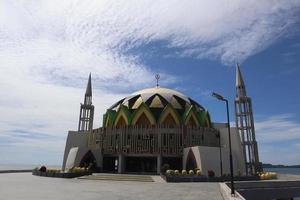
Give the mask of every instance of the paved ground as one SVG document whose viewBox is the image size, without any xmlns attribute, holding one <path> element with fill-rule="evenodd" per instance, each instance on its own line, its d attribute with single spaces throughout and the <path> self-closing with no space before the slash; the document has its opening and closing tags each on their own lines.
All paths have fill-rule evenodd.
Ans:
<svg viewBox="0 0 300 200">
<path fill-rule="evenodd" d="M 294 181 L 295 180 L 300 181 L 300 175 L 286 174 L 278 174 L 278 180 L 285 180 L 290 181 L 288 180 Z"/>
<path fill-rule="evenodd" d="M 77 179 L 69 179 L 51 178 L 34 176 L 29 173 L 12 173 L 10 174 L 0 174 L 0 199 L 3 200 L 49 200 L 63 200 L 75 200 L 73 199 L 96 200 L 102 199 L 109 200 L 125 200 L 129 199 L 136 200 L 154 200 L 158 199 L 167 200 L 172 200 L 183 199 L 190 200 L 194 199 L 201 200 L 222 200 L 218 183 L 172 183 L 150 182 L 114 181 L 87 180 Z"/>
</svg>

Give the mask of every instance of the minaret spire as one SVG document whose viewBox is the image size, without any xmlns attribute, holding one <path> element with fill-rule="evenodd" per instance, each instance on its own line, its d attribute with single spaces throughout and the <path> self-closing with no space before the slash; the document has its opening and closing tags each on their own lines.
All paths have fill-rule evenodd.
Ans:
<svg viewBox="0 0 300 200">
<path fill-rule="evenodd" d="M 91 74 L 90 72 L 88 81 L 84 98 L 84 104 L 81 104 L 80 109 L 79 123 L 78 127 L 78 131 L 91 131 L 93 127 L 94 110 L 94 106 L 92 104 L 92 87 L 91 78 Z"/>
<path fill-rule="evenodd" d="M 237 98 L 238 96 L 242 97 L 243 96 L 247 96 L 246 93 L 245 85 L 244 83 L 240 69 L 240 66 L 237 62 L 236 67 L 236 94 Z"/>
<path fill-rule="evenodd" d="M 91 74 L 90 72 L 88 82 L 85 95 L 88 96 L 92 96 L 92 89 L 91 78 Z"/>
<path fill-rule="evenodd" d="M 252 108 L 251 98 L 247 96 L 246 91 L 245 85 L 243 80 L 239 64 L 237 64 L 236 69 L 236 94 L 235 103 L 236 125 L 237 129 L 241 137 L 242 143 L 245 162 L 246 171 L 247 175 L 251 174 L 252 175 L 256 174 L 257 172 L 261 170 L 258 154 L 257 143 L 255 137 L 255 132 L 253 115 Z"/>
</svg>

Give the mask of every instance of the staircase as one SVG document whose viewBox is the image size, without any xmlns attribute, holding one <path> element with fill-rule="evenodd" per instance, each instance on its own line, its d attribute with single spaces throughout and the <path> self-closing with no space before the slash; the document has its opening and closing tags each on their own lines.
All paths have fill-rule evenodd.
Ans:
<svg viewBox="0 0 300 200">
<path fill-rule="evenodd" d="M 79 178 L 79 179 L 92 180 L 97 180 L 114 181 L 127 181 L 144 182 L 154 182 L 154 181 L 151 176 L 147 175 L 137 175 L 119 174 L 94 174 L 96 175 L 84 176 Z"/>
</svg>

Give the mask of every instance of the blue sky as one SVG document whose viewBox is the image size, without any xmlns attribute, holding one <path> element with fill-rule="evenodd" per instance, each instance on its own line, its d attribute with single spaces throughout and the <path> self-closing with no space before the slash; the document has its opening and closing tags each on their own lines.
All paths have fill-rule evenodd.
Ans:
<svg viewBox="0 0 300 200">
<path fill-rule="evenodd" d="M 213 121 L 225 121 L 225 106 L 209 96 L 213 90 L 230 99 L 231 121 L 234 121 L 233 99 L 235 94 L 235 62 L 240 63 L 248 95 L 252 97 L 257 137 L 261 161 L 276 164 L 300 164 L 300 89 L 299 85 L 300 69 L 300 2 L 295 0 L 281 1 L 228 1 L 224 0 L 212 1 L 190 1 L 186 2 L 174 0 L 168 1 L 83 1 L 11 1 L 1 0 L 0 5 L 0 100 L 0 163 L 43 164 L 61 164 L 65 142 L 68 130 L 76 130 L 79 112 L 79 103 L 83 101 L 83 96 L 89 72 L 93 78 L 93 100 L 96 110 L 94 128 L 100 126 L 103 112 L 117 100 L 139 89 L 155 86 L 155 73 L 161 73 L 160 85 L 178 90 L 198 101 L 202 105 L 210 111 Z"/>
</svg>

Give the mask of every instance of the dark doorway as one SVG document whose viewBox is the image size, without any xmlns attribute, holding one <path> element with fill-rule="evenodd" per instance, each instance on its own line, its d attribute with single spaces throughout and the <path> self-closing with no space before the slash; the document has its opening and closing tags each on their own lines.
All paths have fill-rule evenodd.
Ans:
<svg viewBox="0 0 300 200">
<path fill-rule="evenodd" d="M 182 158 L 180 157 L 163 157 L 163 165 L 166 164 L 168 164 L 170 167 L 170 169 L 178 170 L 182 170 Z"/>
<path fill-rule="evenodd" d="M 116 172 L 118 171 L 117 166 L 117 161 L 118 163 L 117 157 L 113 157 L 105 156 L 103 158 L 103 171 L 106 172 Z"/>
<path fill-rule="evenodd" d="M 157 158 L 155 157 L 126 157 L 126 172 L 130 172 L 145 173 L 156 173 L 157 171 Z"/>
<path fill-rule="evenodd" d="M 191 151 L 193 150 L 189 150 L 189 152 L 187 158 L 186 169 L 189 170 L 193 170 L 198 167 L 197 166 L 197 165 L 195 157 L 193 152 Z"/>
<path fill-rule="evenodd" d="M 93 170 L 97 169 L 96 159 L 95 158 L 92 152 L 90 151 L 88 151 L 83 157 L 81 161 L 79 166 L 81 167 L 90 168 L 88 169 Z"/>
</svg>

